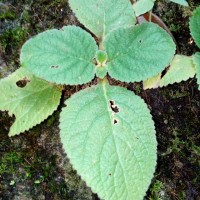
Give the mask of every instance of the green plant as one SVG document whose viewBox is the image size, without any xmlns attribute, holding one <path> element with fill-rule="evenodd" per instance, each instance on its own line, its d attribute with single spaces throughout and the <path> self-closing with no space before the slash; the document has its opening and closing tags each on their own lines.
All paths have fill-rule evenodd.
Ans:
<svg viewBox="0 0 200 200">
<path fill-rule="evenodd" d="M 56 110 L 59 103 L 64 84 L 71 85 L 76 85 L 88 83 L 96 76 L 98 80 L 98 84 L 80 91 L 65 101 L 66 106 L 62 110 L 60 118 L 60 135 L 63 146 L 73 166 L 79 174 L 100 198 L 112 200 L 123 199 L 143 199 L 155 170 L 157 145 L 156 141 L 154 123 L 146 104 L 140 97 L 122 87 L 111 86 L 107 80 L 107 74 L 120 81 L 129 82 L 135 82 L 145 80 L 161 72 L 171 61 L 175 52 L 175 45 L 172 39 L 163 29 L 152 23 L 144 23 L 136 26 L 136 18 L 129 0 L 103 0 L 99 1 L 93 0 L 82 1 L 76 0 L 69 0 L 70 5 L 80 22 L 86 27 L 97 37 L 96 42 L 91 34 L 76 26 L 67 26 L 59 30 L 54 29 L 46 31 L 28 40 L 22 47 L 20 59 L 22 67 L 8 77 L 0 81 L 0 110 L 9 111 L 10 115 L 15 114 L 16 120 L 9 131 L 9 136 L 14 136 L 31 128 L 44 120 Z"/>
<path fill-rule="evenodd" d="M 155 2 L 157 0 L 133 0 L 134 4 L 133 3 L 133 8 L 137 17 L 143 14 L 152 10 Z M 188 6 L 188 4 L 186 0 L 170 0 L 170 1 L 184 6 Z"/>
<path fill-rule="evenodd" d="M 161 76 L 161 73 L 160 73 L 152 78 L 148 79 L 149 80 L 144 81 L 144 89 L 147 89 L 161 87 L 166 86 L 170 84 L 177 83 L 188 80 L 189 78 L 193 78 L 196 75 L 198 85 L 199 85 L 198 89 L 200 90 L 200 52 L 198 52 L 191 56 L 179 55 L 175 55 L 175 56 L 171 62 L 169 68 L 164 76 Z M 190 25 L 190 31 L 193 38 L 197 46 L 200 48 L 200 6 L 194 10 L 194 11 L 189 23 Z"/>
</svg>

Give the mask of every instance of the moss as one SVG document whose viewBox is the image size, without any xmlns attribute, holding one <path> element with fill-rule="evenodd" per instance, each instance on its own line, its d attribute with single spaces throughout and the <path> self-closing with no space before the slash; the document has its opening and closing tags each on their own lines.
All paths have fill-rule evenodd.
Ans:
<svg viewBox="0 0 200 200">
<path fill-rule="evenodd" d="M 149 193 L 148 197 L 149 195 L 148 200 L 159 200 L 164 199 L 165 193 L 164 188 L 165 190 L 164 184 L 160 181 L 156 179 L 152 180 L 152 183 L 150 189 L 149 187 L 150 195 Z"/>
<path fill-rule="evenodd" d="M 17 27 L 13 29 L 9 29 L 4 32 L 4 33 L 0 35 L 1 44 L 5 52 L 8 48 L 17 48 L 21 47 L 23 43 L 26 39 L 28 35 L 28 30 L 24 28 L 18 27 Z"/>
</svg>

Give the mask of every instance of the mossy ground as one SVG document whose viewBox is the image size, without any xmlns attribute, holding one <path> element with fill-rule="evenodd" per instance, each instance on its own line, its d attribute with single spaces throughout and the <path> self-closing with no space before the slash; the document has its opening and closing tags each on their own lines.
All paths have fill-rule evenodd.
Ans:
<svg viewBox="0 0 200 200">
<path fill-rule="evenodd" d="M 198 190 L 199 170 L 198 171 L 200 150 L 199 146 L 200 120 L 200 96 L 195 79 L 190 80 L 163 88 L 143 91 L 140 84 L 129 84 L 123 85 L 134 91 L 145 99 L 151 110 L 156 126 L 158 144 L 158 163 L 156 172 L 154 178 L 145 198 L 149 200 L 194 200 L 199 198 Z M 65 199 L 74 200 L 81 200 L 98 199 L 97 196 L 90 191 L 72 168 L 63 152 L 59 139 L 58 121 L 60 109 L 41 124 L 29 131 L 13 138 L 7 137 L 9 129 L 14 120 L 14 117 L 10 118 L 6 112 L 0 112 L 0 199 L 5 200 L 19 199 L 22 200 L 30 199 L 45 200 L 61 200 Z M 80 25 L 70 10 L 68 5 L 67 0 L 55 0 L 51 1 L 43 0 L 14 0 L 4 1 L 0 0 L 0 78 L 4 77 L 16 70 L 19 66 L 19 56 L 20 48 L 27 39 L 38 33 L 51 28 L 60 28 L 65 25 L 70 24 Z M 193 10 L 200 2 L 189 0 L 191 8 L 186 8 L 170 3 L 167 4 L 162 1 L 158 1 L 155 11 L 165 22 L 169 26 L 177 41 L 181 53 L 187 55 L 192 55 L 197 49 L 189 33 L 188 24 L 188 20 Z M 68 97 L 76 91 L 80 89 L 79 87 L 66 87 L 62 102 Z"/>
</svg>

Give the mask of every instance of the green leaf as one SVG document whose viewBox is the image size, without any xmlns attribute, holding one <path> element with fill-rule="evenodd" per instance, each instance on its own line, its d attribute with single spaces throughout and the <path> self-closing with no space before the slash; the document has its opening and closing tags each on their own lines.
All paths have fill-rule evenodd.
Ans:
<svg viewBox="0 0 200 200">
<path fill-rule="evenodd" d="M 96 76 L 100 78 L 101 79 L 103 79 L 107 74 L 107 66 L 97 66 L 96 69 Z"/>
<path fill-rule="evenodd" d="M 106 63 L 107 59 L 107 53 L 105 51 L 99 50 L 96 52 L 96 59 L 98 64 L 102 65 Z"/>
<path fill-rule="evenodd" d="M 196 66 L 196 75 L 198 86 L 199 91 L 200 89 L 200 52 L 197 52 L 194 56 L 193 54 L 193 59 Z"/>
<path fill-rule="evenodd" d="M 14 123 L 10 129 L 9 136 L 13 136 L 23 132 L 42 122 L 44 120 L 56 110 L 58 105 L 60 101 L 61 93 L 61 88 L 38 78 L 34 76 L 24 68 L 21 68 L 6 78 L 0 80 L 0 110 L 5 111 L 9 111 L 9 116 L 14 114 L 16 119 Z"/>
<path fill-rule="evenodd" d="M 154 5 L 155 0 L 141 0 L 137 1 L 137 2 L 133 4 L 133 8 L 135 12 L 136 16 L 139 16 L 151 10 L 152 10 L 152 9 Z"/>
<path fill-rule="evenodd" d="M 156 163 L 156 141 L 154 125 L 153 121 L 147 106 L 141 98 L 132 92 L 121 87 L 111 86 L 104 82 L 98 85 L 88 88 L 77 93 L 70 98 L 65 102 L 67 106 L 62 111 L 60 119 L 61 141 L 66 152 L 73 166 L 94 192 L 98 194 L 101 199 L 110 200 L 119 200 L 123 199 L 130 200 L 142 200 L 147 190 L 154 172 Z"/>
<path fill-rule="evenodd" d="M 169 34 L 157 25 L 150 23 L 142 23 L 144 24 L 127 29 L 119 29 L 109 35 L 105 41 L 105 47 L 108 57 L 108 72 L 110 76 L 118 80 L 127 82 L 131 82 L 145 80 L 156 75 L 166 68 L 174 56 L 175 50 L 175 45 L 172 39 Z"/>
<path fill-rule="evenodd" d="M 195 42 L 200 49 L 200 6 L 196 8 L 193 12 L 193 14 L 191 18 L 190 19 L 190 23 L 189 21 L 190 27 L 191 34 Z"/>
<path fill-rule="evenodd" d="M 196 73 L 195 65 L 193 63 L 193 58 L 191 57 L 180 55 L 176 55 L 172 61 L 170 65 L 170 67 L 166 74 L 164 75 L 160 81 L 160 87 L 166 86 L 170 84 L 177 83 L 182 82 L 180 81 L 185 81 L 190 78 L 194 77 Z"/>
<path fill-rule="evenodd" d="M 188 6 L 188 4 L 186 0 L 170 0 L 170 1 L 184 6 Z"/>
<path fill-rule="evenodd" d="M 27 41 L 23 46 L 21 52 L 21 64 L 29 69 L 33 74 L 46 80 L 52 82 L 59 84 L 67 84 L 71 85 L 82 84 L 86 83 L 90 81 L 94 78 L 95 72 L 95 66 L 93 63 L 97 49 L 97 46 L 94 39 L 92 38 L 90 34 L 80 28 L 73 26 L 68 26 L 58 30 L 54 29 L 41 33 Z"/>
<path fill-rule="evenodd" d="M 132 9 L 132 6 L 129 0 L 80 0 L 69 0 L 69 3 L 72 9 L 75 13 L 79 21 L 98 37 L 102 41 L 106 35 L 110 32 L 121 27 L 126 28 L 132 26 L 136 23 L 136 18 Z"/>
<path fill-rule="evenodd" d="M 159 74 L 155 76 L 144 81 L 143 82 L 143 89 L 146 90 L 147 89 L 158 88 L 159 86 L 160 81 L 161 77 L 161 73 L 159 73 Z"/>
</svg>

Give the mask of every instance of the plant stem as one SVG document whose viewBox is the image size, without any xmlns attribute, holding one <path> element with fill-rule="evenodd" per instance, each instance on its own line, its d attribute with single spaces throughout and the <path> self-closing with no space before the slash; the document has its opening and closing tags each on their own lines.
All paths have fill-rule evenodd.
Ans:
<svg viewBox="0 0 200 200">
<path fill-rule="evenodd" d="M 106 76 L 102 79 L 98 78 L 97 82 L 99 83 L 97 84 L 104 84 L 108 82 L 107 76 Z"/>
<path fill-rule="evenodd" d="M 152 20 L 152 11 L 153 10 L 149 11 L 149 22 L 153 21 Z"/>
</svg>

